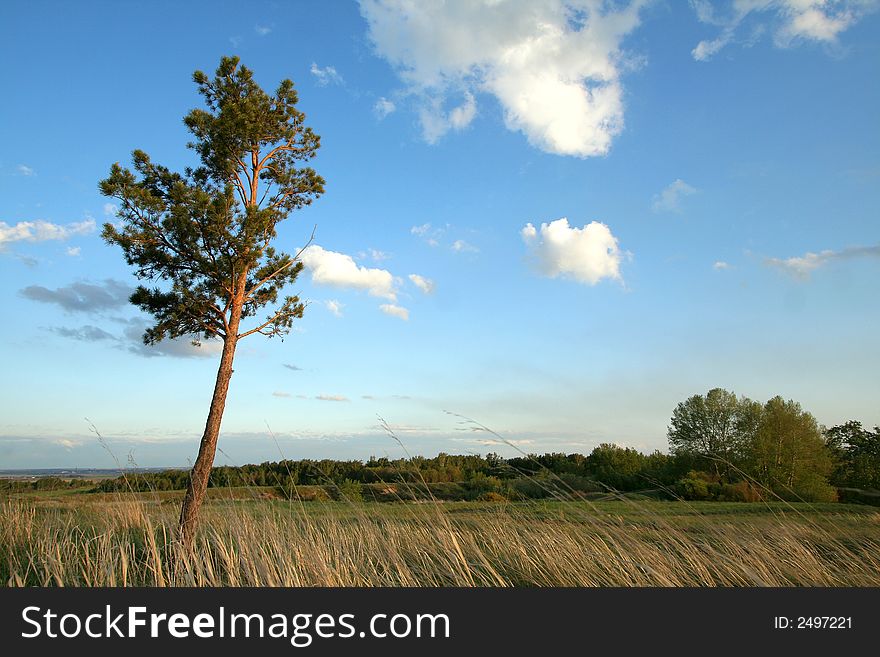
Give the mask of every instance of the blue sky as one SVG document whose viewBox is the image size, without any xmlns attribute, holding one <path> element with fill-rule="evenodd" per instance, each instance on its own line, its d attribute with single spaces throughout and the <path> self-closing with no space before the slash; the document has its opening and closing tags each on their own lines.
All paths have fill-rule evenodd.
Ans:
<svg viewBox="0 0 880 657">
<path fill-rule="evenodd" d="M 238 464 L 280 458 L 361 458 L 402 452 L 378 423 L 381 416 L 412 453 L 514 451 L 451 413 L 475 419 L 526 452 L 588 452 L 600 442 L 663 450 L 670 412 L 685 397 L 719 386 L 762 401 L 776 394 L 795 399 L 827 426 L 851 419 L 880 424 L 880 308 L 877 283 L 880 272 L 880 4 L 874 0 L 757 0 L 753 2 L 580 2 L 418 3 L 366 1 L 359 3 L 78 3 L 10 2 L 0 8 L 1 50 L 7 63 L 0 176 L 0 356 L 3 362 L 0 410 L 0 468 L 183 465 L 195 457 L 216 373 L 217 349 L 170 343 L 148 350 L 137 339 L 147 320 L 125 301 L 135 282 L 118 249 L 102 243 L 99 227 L 114 214 L 96 187 L 114 162 L 128 163 L 135 147 L 176 171 L 195 162 L 181 117 L 201 102 L 190 76 L 196 68 L 212 73 L 222 55 L 237 54 L 267 90 L 286 77 L 295 82 L 308 123 L 323 139 L 315 167 L 327 182 L 325 196 L 281 225 L 278 245 L 293 252 L 317 225 L 315 244 L 292 291 L 310 300 L 305 316 L 283 342 L 252 335 L 239 345 L 217 462 Z"/>
</svg>

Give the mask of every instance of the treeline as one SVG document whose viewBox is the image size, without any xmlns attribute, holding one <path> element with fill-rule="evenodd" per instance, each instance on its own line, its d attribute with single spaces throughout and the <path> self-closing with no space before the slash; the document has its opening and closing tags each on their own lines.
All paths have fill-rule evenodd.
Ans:
<svg viewBox="0 0 880 657">
<path fill-rule="evenodd" d="M 83 480 L 79 479 L 65 479 L 57 477 L 41 477 L 33 479 L 17 479 L 13 478 L 5 479 L 0 479 L 0 492 L 9 493 L 16 493 L 34 491 L 51 491 L 81 488 L 83 487 Z"/>
<path fill-rule="evenodd" d="M 213 469 L 208 487 L 276 487 L 283 496 L 304 495 L 297 487 L 317 487 L 318 496 L 346 499 L 388 499 L 397 496 L 448 499 L 526 499 L 599 495 L 615 491 L 632 492 L 668 499 L 751 501 L 780 497 L 787 500 L 828 501 L 840 499 L 878 503 L 880 483 L 880 429 L 866 430 L 854 421 L 825 430 L 798 403 L 775 397 L 763 405 L 719 388 L 681 402 L 674 410 L 668 432 L 670 453 L 654 452 L 650 454 L 610 444 L 599 445 L 589 455 L 556 453 L 532 454 L 506 459 L 491 453 L 485 456 L 440 454 L 432 458 L 346 460 L 287 460 Z M 95 489 L 104 492 L 181 490 L 187 486 L 188 471 L 172 470 L 161 472 L 141 472 L 102 482 Z"/>
</svg>

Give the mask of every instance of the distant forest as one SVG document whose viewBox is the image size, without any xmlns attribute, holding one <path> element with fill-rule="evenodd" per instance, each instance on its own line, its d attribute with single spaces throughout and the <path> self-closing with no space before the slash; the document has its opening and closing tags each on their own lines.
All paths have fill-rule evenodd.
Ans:
<svg viewBox="0 0 880 657">
<path fill-rule="evenodd" d="M 525 499 L 595 497 L 617 492 L 636 493 L 659 499 L 738 501 L 787 500 L 817 502 L 845 501 L 880 505 L 880 427 L 867 430 L 857 420 L 829 428 L 822 427 L 796 402 L 776 397 L 762 404 L 718 388 L 703 395 L 696 395 L 677 405 L 668 428 L 669 454 L 658 451 L 648 454 L 611 444 L 601 444 L 588 455 L 559 453 L 529 454 L 507 459 L 491 452 L 485 456 L 440 454 L 432 458 L 346 460 L 289 460 L 211 469 L 209 488 L 270 487 L 283 497 L 305 499 L 389 500 L 418 499 L 513 501 Z M 93 492 L 136 492 L 184 490 L 190 473 L 183 470 L 135 472 L 94 484 Z M 0 491 L 45 490 L 82 487 L 82 481 L 46 478 L 30 482 L 0 479 Z"/>
</svg>

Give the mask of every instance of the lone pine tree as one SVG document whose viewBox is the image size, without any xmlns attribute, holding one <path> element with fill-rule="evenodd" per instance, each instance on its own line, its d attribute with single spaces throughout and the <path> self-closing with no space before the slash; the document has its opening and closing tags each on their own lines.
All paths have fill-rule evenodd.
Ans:
<svg viewBox="0 0 880 657">
<path fill-rule="evenodd" d="M 303 316 L 304 305 L 297 296 L 288 296 L 278 303 L 279 290 L 296 279 L 303 266 L 298 258 L 272 248 L 278 223 L 322 194 L 324 181 L 311 167 L 296 167 L 314 157 L 321 139 L 304 125 L 305 115 L 296 108 L 298 97 L 291 80 L 283 80 L 272 96 L 263 91 L 237 57 L 223 57 L 213 79 L 199 70 L 192 75 L 207 109 L 193 109 L 183 120 L 195 140 L 187 145 L 198 153 L 202 165 L 179 174 L 152 162 L 144 151 L 133 151 L 134 173 L 116 163 L 99 186 L 102 194 L 119 200 L 118 224 L 104 224 L 102 237 L 109 243 L 119 245 L 138 279 L 152 282 L 155 287 L 138 286 L 129 301 L 156 319 L 142 337 L 146 344 L 187 336 L 197 345 L 201 339 L 221 339 L 223 348 L 206 424 L 180 513 L 179 527 L 183 543 L 191 545 L 214 459 L 237 343 L 255 332 L 270 337 L 288 334 L 294 320 Z M 273 306 L 266 319 L 246 328 L 241 324 L 269 303 Z"/>
</svg>

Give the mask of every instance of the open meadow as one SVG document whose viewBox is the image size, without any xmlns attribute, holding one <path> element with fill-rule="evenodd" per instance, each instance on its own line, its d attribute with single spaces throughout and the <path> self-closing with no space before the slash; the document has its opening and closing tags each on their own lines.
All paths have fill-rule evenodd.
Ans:
<svg viewBox="0 0 880 657">
<path fill-rule="evenodd" d="M 520 502 L 402 502 L 306 501 L 281 499 L 273 488 L 211 489 L 192 553 L 175 540 L 181 492 L 89 493 L 79 489 L 6 495 L 0 502 L 0 579 L 9 586 L 748 586 L 880 586 L 880 511 L 875 507 L 846 504 L 684 502 L 635 499 L 543 500 Z"/>
</svg>

